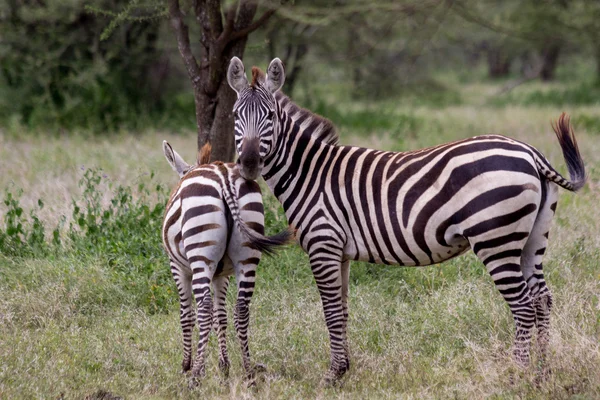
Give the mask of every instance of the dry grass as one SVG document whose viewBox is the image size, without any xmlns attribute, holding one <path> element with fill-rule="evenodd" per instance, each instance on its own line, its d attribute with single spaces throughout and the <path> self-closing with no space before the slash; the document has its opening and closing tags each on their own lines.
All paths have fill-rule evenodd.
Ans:
<svg viewBox="0 0 600 400">
<path fill-rule="evenodd" d="M 186 378 L 179 373 L 181 355 L 178 310 L 174 304 L 166 314 L 149 314 L 128 301 L 128 294 L 110 281 L 110 268 L 102 263 L 65 256 L 46 260 L 0 260 L 0 398 L 82 398 L 103 389 L 130 399 L 191 398 L 600 398 L 600 229 L 599 225 L 600 135 L 575 128 L 591 183 L 577 196 L 562 191 L 545 264 L 548 279 L 556 304 L 552 314 L 550 366 L 553 374 L 538 384 L 535 362 L 530 371 L 516 371 L 509 357 L 513 326 L 510 312 L 474 255 L 466 255 L 437 267 L 411 269 L 354 264 L 351 274 L 349 339 L 353 364 L 341 388 L 321 388 L 318 383 L 329 361 L 327 336 L 319 298 L 305 255 L 298 248 L 289 248 L 276 259 L 265 259 L 260 269 L 252 310 L 251 349 L 255 360 L 266 364 L 269 371 L 249 390 L 242 378 L 241 362 L 232 324 L 228 327 L 232 367 L 230 380 L 223 381 L 217 369 L 216 339 L 210 337 L 207 377 L 199 388 L 189 391 Z M 170 185 L 177 179 L 164 160 L 160 144 L 165 138 L 188 160 L 195 158 L 192 133 L 178 136 L 156 132 L 141 135 L 91 139 L 74 136 L 47 139 L 31 135 L 15 138 L 0 134 L 0 188 L 13 184 L 24 189 L 23 204 L 31 207 L 40 197 L 47 203 L 41 215 L 50 224 L 70 212 L 69 201 L 77 191 L 82 167 L 101 167 L 113 181 L 130 186 L 146 180 L 153 170 L 157 181 Z M 436 110 L 421 108 L 407 110 L 427 124 L 444 128 L 431 134 L 424 131 L 405 138 L 405 146 L 412 149 L 483 133 L 502 133 L 535 145 L 563 172 L 565 164 L 548 122 L 563 110 L 548 108 L 480 108 L 468 106 Z M 348 132 L 342 142 L 384 148 L 396 145 L 386 132 L 367 137 Z M 600 118 L 600 109 L 582 107 L 568 111 L 575 117 L 582 113 Z"/>
</svg>

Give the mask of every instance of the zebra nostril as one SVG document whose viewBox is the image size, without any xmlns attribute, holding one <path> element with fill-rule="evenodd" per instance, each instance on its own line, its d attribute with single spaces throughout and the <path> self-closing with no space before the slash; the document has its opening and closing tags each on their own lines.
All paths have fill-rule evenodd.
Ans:
<svg viewBox="0 0 600 400">
<path fill-rule="evenodd" d="M 238 158 L 236 162 L 238 165 L 241 164 L 240 158 Z"/>
</svg>

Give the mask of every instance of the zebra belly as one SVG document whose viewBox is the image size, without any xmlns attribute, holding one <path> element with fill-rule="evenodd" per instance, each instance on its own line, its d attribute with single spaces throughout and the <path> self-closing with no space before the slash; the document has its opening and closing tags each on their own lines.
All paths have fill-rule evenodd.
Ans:
<svg viewBox="0 0 600 400">
<path fill-rule="evenodd" d="M 415 199 L 410 197 L 411 191 L 407 190 L 400 191 L 395 197 L 386 192 L 379 196 L 386 200 L 379 209 L 371 205 L 364 206 L 362 216 L 365 220 L 360 223 L 352 218 L 349 224 L 352 242 L 346 245 L 347 258 L 376 263 L 410 265 L 414 266 L 435 264 L 447 260 L 463 253 L 470 248 L 470 240 L 475 236 L 492 230 L 502 236 L 517 228 L 527 230 L 528 228 L 519 226 L 519 217 L 513 221 L 511 215 L 518 215 L 520 211 L 528 208 L 537 209 L 541 200 L 540 179 L 532 174 L 504 171 L 491 171 L 470 178 L 467 184 L 453 185 L 453 181 L 434 182 Z"/>
<path fill-rule="evenodd" d="M 383 264 L 407 266 L 423 266 L 435 264 L 443 262 L 458 256 L 467 252 L 470 248 L 468 240 L 461 236 L 454 239 L 448 246 L 437 246 L 432 248 L 432 258 L 426 257 L 417 258 L 416 261 L 410 257 L 399 247 L 393 251 L 389 251 L 388 249 L 376 248 L 367 249 L 366 246 L 360 246 L 360 251 L 356 252 L 356 246 L 349 244 L 344 248 L 345 258 L 361 261 L 379 264 Z"/>
</svg>

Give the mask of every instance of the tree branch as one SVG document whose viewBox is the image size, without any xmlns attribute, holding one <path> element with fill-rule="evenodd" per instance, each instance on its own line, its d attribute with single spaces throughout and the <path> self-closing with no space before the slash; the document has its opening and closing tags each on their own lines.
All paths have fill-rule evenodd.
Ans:
<svg viewBox="0 0 600 400">
<path fill-rule="evenodd" d="M 550 40 L 561 40 L 561 35 L 555 34 L 540 33 L 533 30 L 527 31 L 519 30 L 512 28 L 505 28 L 491 21 L 479 16 L 474 12 L 470 11 L 467 6 L 460 1 L 455 1 L 452 10 L 454 12 L 459 16 L 468 21 L 484 27 L 494 32 L 506 35 L 512 37 L 531 42 L 533 40 L 543 41 Z"/>
<path fill-rule="evenodd" d="M 276 11 L 276 9 L 270 9 L 264 12 L 263 15 L 246 27 L 239 30 L 234 31 L 228 38 L 228 42 L 232 42 L 248 35 L 266 23 L 269 19 Z"/>
<path fill-rule="evenodd" d="M 204 7 L 204 11 L 208 20 L 208 25 L 210 29 L 211 37 L 212 40 L 216 40 L 221 34 L 223 30 L 223 24 L 221 12 L 221 0 L 207 0 Z"/>
<path fill-rule="evenodd" d="M 237 11 L 237 7 L 238 3 L 234 1 L 226 11 L 225 26 L 218 40 L 222 43 L 228 43 L 228 38 L 233 31 Z"/>
<path fill-rule="evenodd" d="M 195 88 L 197 88 L 200 83 L 200 76 L 201 72 L 196 59 L 193 54 L 191 49 L 189 37 L 189 30 L 183 19 L 183 16 L 180 9 L 179 0 L 168 0 L 169 14 L 171 20 L 171 24 L 176 36 L 179 51 L 182 57 L 189 76 Z"/>
</svg>

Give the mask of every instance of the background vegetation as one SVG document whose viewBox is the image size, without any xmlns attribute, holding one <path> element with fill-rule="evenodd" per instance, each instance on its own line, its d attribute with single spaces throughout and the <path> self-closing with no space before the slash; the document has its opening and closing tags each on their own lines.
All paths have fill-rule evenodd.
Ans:
<svg viewBox="0 0 600 400">
<path fill-rule="evenodd" d="M 291 2 L 279 7 L 267 24 L 249 37 L 244 60 L 264 67 L 274 55 L 285 59 L 290 79 L 285 90 L 301 104 L 335 121 L 345 143 L 394 150 L 410 150 L 484 133 L 502 133 L 535 145 L 563 172 L 567 169 L 548 123 L 563 111 L 571 113 L 590 180 L 577 196 L 562 191 L 544 267 L 556 300 L 552 323 L 550 364 L 553 372 L 546 382 L 536 382 L 536 363 L 529 372 L 515 372 L 509 359 L 513 325 L 510 313 L 481 264 L 470 253 L 439 266 L 416 269 L 354 263 L 351 268 L 350 321 L 351 370 L 341 388 L 323 389 L 317 385 L 328 364 L 328 341 L 320 303 L 305 254 L 296 246 L 286 247 L 277 258 L 265 258 L 259 267 L 257 289 L 251 310 L 251 349 L 255 360 L 269 367 L 253 389 L 246 388 L 232 323 L 228 332 L 233 371 L 226 382 L 218 373 L 215 337 L 209 343 L 208 375 L 202 386 L 190 392 L 180 371 L 181 353 L 177 298 L 160 240 L 160 225 L 167 193 L 177 179 L 162 157 L 161 142 L 165 138 L 188 160 L 195 159 L 196 127 L 193 92 L 166 20 L 164 3 L 103 1 L 86 11 L 86 2 L 0 0 L 0 345 L 0 398 L 100 398 L 107 393 L 128 398 L 400 398 L 600 398 L 600 214 L 598 210 L 600 170 L 600 88 L 598 84 L 597 3 L 578 1 L 512 2 L 337 2 L 332 12 L 317 1 Z M 267 231 L 279 231 L 286 223 L 278 203 L 265 189 Z M 132 4 L 126 18 L 116 18 Z M 109 25 L 112 34 L 100 40 Z"/>
</svg>

